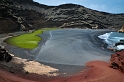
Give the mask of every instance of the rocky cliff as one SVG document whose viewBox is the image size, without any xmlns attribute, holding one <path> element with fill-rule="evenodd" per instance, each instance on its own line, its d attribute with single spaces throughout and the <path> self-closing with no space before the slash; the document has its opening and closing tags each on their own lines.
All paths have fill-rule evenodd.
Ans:
<svg viewBox="0 0 124 82">
<path fill-rule="evenodd" d="M 75 4 L 64 4 L 57 6 L 49 6 L 42 4 L 36 3 L 38 2 L 33 2 L 33 0 L 0 0 L 0 33 L 4 33 L 17 31 L 24 30 L 36 29 L 44 27 L 52 27 L 69 28 L 82 28 L 97 29 L 108 28 L 112 28 L 119 29 L 124 23 L 124 14 L 114 14 L 103 12 L 101 12 L 94 10 L 86 8 L 83 6 Z"/>
<path fill-rule="evenodd" d="M 110 65 L 113 69 L 117 69 L 124 73 L 124 50 L 123 50 L 116 52 L 116 53 L 111 55 L 110 64 Z"/>
</svg>

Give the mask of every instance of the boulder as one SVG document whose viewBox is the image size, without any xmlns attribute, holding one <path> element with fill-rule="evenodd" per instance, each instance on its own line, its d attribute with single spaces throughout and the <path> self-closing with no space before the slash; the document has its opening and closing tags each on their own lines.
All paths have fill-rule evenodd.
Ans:
<svg viewBox="0 0 124 82">
<path fill-rule="evenodd" d="M 117 31 L 123 33 L 124 33 L 124 24 L 120 30 Z"/>
<path fill-rule="evenodd" d="M 11 61 L 12 57 L 5 49 L 4 46 L 0 46 L 0 61 L 4 61 L 8 62 Z"/>
<path fill-rule="evenodd" d="M 124 40 L 120 40 L 120 42 L 116 43 L 115 42 L 115 46 L 122 45 L 124 45 Z"/>
<path fill-rule="evenodd" d="M 114 69 L 117 69 L 124 73 L 124 50 L 123 50 L 116 52 L 116 53 L 111 55 L 110 63 L 110 67 Z"/>
</svg>

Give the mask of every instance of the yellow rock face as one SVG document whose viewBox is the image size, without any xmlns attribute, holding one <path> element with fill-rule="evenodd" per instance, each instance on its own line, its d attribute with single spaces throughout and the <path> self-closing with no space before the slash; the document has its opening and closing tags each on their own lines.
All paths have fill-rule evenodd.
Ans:
<svg viewBox="0 0 124 82">
<path fill-rule="evenodd" d="M 124 34 L 124 24 L 121 29 L 117 31 L 119 32 L 123 32 Z"/>
</svg>

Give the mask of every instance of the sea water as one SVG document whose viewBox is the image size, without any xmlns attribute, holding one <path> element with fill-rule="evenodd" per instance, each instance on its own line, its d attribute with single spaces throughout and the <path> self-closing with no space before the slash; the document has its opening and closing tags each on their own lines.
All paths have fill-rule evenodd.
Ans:
<svg viewBox="0 0 124 82">
<path fill-rule="evenodd" d="M 120 42 L 120 40 L 124 40 L 124 33 L 112 32 L 108 32 L 110 33 L 106 33 L 97 37 L 101 38 L 99 39 L 103 39 L 103 40 L 107 45 L 108 43 L 108 47 L 107 48 L 111 49 L 115 49 L 120 50 L 124 49 L 124 45 L 121 45 L 115 46 L 115 42 L 116 43 Z"/>
</svg>

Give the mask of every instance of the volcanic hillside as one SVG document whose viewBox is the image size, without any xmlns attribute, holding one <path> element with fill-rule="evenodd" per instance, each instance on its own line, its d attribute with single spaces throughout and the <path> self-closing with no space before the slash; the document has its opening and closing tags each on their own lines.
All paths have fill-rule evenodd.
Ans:
<svg viewBox="0 0 124 82">
<path fill-rule="evenodd" d="M 32 0 L 0 0 L 0 33 L 5 33 L 19 31 L 24 30 L 37 29 L 45 27 L 50 27 L 69 28 L 80 28 L 97 29 L 110 28 L 119 29 L 124 23 L 124 13 L 120 14 L 113 14 L 105 12 L 102 12 L 90 9 L 80 5 L 74 4 L 64 4 L 57 6 L 49 6 L 35 2 Z"/>
</svg>

